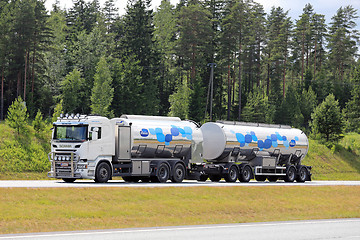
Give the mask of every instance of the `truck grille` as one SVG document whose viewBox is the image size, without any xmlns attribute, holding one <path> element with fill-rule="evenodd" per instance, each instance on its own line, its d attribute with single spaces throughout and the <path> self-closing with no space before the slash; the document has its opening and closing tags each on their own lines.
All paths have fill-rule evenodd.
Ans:
<svg viewBox="0 0 360 240">
<path fill-rule="evenodd" d="M 73 177 L 77 177 L 74 173 L 77 168 L 77 166 L 78 156 L 72 151 L 64 151 L 60 152 L 55 152 L 49 153 L 49 159 L 52 165 L 53 170 L 56 178 Z"/>
</svg>

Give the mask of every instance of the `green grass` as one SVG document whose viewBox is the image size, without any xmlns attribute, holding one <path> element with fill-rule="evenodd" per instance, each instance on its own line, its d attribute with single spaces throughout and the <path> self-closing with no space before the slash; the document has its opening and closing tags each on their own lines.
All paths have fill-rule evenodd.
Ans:
<svg viewBox="0 0 360 240">
<path fill-rule="evenodd" d="M 309 165 L 313 167 L 312 171 L 314 180 L 360 180 L 360 134 L 350 133 L 352 134 L 346 134 L 344 138 L 340 142 L 330 149 L 324 145 L 319 143 L 319 141 L 309 139 L 309 151 L 303 162 L 303 164 Z"/>
<path fill-rule="evenodd" d="M 85 188 L 75 189 L 69 188 L 31 189 L 22 188 L 0 189 L 0 234 L 32 232 L 61 231 L 141 227 L 235 223 L 313 219 L 354 218 L 360 217 L 360 186 L 351 186 L 304 187 L 291 185 L 293 186 L 243 187 L 213 187 L 167 188 Z"/>
<path fill-rule="evenodd" d="M 36 133 L 32 126 L 27 126 L 25 133 L 18 135 L 14 130 L 4 123 L 0 123 L 0 179 L 5 175 L 11 175 L 12 173 L 45 172 L 49 170 L 50 164 L 47 158 L 47 155 L 50 150 L 50 146 L 49 142 L 50 136 L 50 131 L 40 133 Z M 16 174 L 16 176 L 20 176 L 20 174 Z"/>
</svg>

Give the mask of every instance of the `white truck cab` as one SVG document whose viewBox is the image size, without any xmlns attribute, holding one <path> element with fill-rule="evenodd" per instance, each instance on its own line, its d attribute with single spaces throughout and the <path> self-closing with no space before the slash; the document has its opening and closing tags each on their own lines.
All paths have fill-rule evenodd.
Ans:
<svg viewBox="0 0 360 240">
<path fill-rule="evenodd" d="M 111 165 L 112 157 L 115 153 L 115 150 L 113 142 L 115 137 L 114 130 L 110 123 L 110 120 L 104 117 L 98 116 L 81 116 L 68 116 L 59 118 L 57 122 L 54 122 L 53 133 L 51 143 L 51 151 L 49 154 L 49 159 L 51 162 L 51 170 L 48 174 L 49 177 L 60 178 L 67 182 L 72 182 L 78 178 L 95 179 L 95 169 L 100 160 L 110 163 Z"/>
</svg>

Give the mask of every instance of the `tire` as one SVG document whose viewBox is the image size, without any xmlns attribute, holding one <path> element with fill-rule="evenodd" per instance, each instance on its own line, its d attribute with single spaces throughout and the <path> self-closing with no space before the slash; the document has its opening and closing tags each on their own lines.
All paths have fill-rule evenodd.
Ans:
<svg viewBox="0 0 360 240">
<path fill-rule="evenodd" d="M 296 175 L 296 171 L 295 167 L 291 166 L 292 167 L 289 167 L 286 173 L 286 175 L 284 179 L 285 182 L 294 182 Z"/>
<path fill-rule="evenodd" d="M 171 180 L 174 183 L 180 183 L 184 180 L 185 176 L 185 168 L 181 163 L 177 163 L 174 167 L 173 170 Z"/>
<path fill-rule="evenodd" d="M 161 183 L 166 183 L 169 178 L 170 174 L 170 170 L 167 164 L 163 163 L 162 162 L 159 167 L 156 174 L 157 180 Z"/>
<path fill-rule="evenodd" d="M 229 170 L 229 173 L 225 175 L 225 181 L 228 182 L 236 182 L 238 178 L 239 174 L 238 169 L 235 165 L 232 165 Z"/>
<path fill-rule="evenodd" d="M 105 183 L 110 179 L 111 175 L 111 170 L 109 164 L 106 163 L 106 162 L 102 162 L 97 166 L 96 171 L 95 178 L 95 182 L 100 183 Z"/>
<path fill-rule="evenodd" d="M 250 166 L 245 166 L 242 170 L 240 174 L 239 173 L 239 178 L 240 182 L 249 182 L 251 179 L 251 174 L 252 170 Z"/>
<path fill-rule="evenodd" d="M 262 175 L 256 175 L 255 178 L 256 181 L 260 182 L 264 182 L 266 180 L 266 176 Z"/>
<path fill-rule="evenodd" d="M 298 170 L 298 175 L 296 179 L 297 182 L 301 182 L 301 183 L 305 182 L 308 177 L 308 172 L 306 168 L 305 167 L 301 167 L 299 171 Z"/>
<path fill-rule="evenodd" d="M 278 177 L 276 176 L 269 176 L 268 178 L 269 182 L 276 182 L 278 179 Z"/>
<path fill-rule="evenodd" d="M 219 175 L 210 175 L 209 177 L 212 182 L 219 182 L 221 180 L 221 176 Z"/>
<path fill-rule="evenodd" d="M 203 182 L 208 181 L 206 180 L 210 177 L 207 175 L 200 175 L 199 179 L 196 181 Z"/>
<path fill-rule="evenodd" d="M 63 178 L 62 180 L 67 183 L 72 183 L 77 179 L 73 178 Z"/>
</svg>

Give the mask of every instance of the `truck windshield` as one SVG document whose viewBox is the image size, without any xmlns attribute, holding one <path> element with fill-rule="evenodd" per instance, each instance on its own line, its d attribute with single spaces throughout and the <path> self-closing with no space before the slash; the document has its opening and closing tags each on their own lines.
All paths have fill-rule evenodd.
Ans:
<svg viewBox="0 0 360 240">
<path fill-rule="evenodd" d="M 79 141 L 83 141 L 87 140 L 87 136 L 88 126 L 55 126 L 54 139 L 57 140 L 66 140 Z"/>
</svg>

